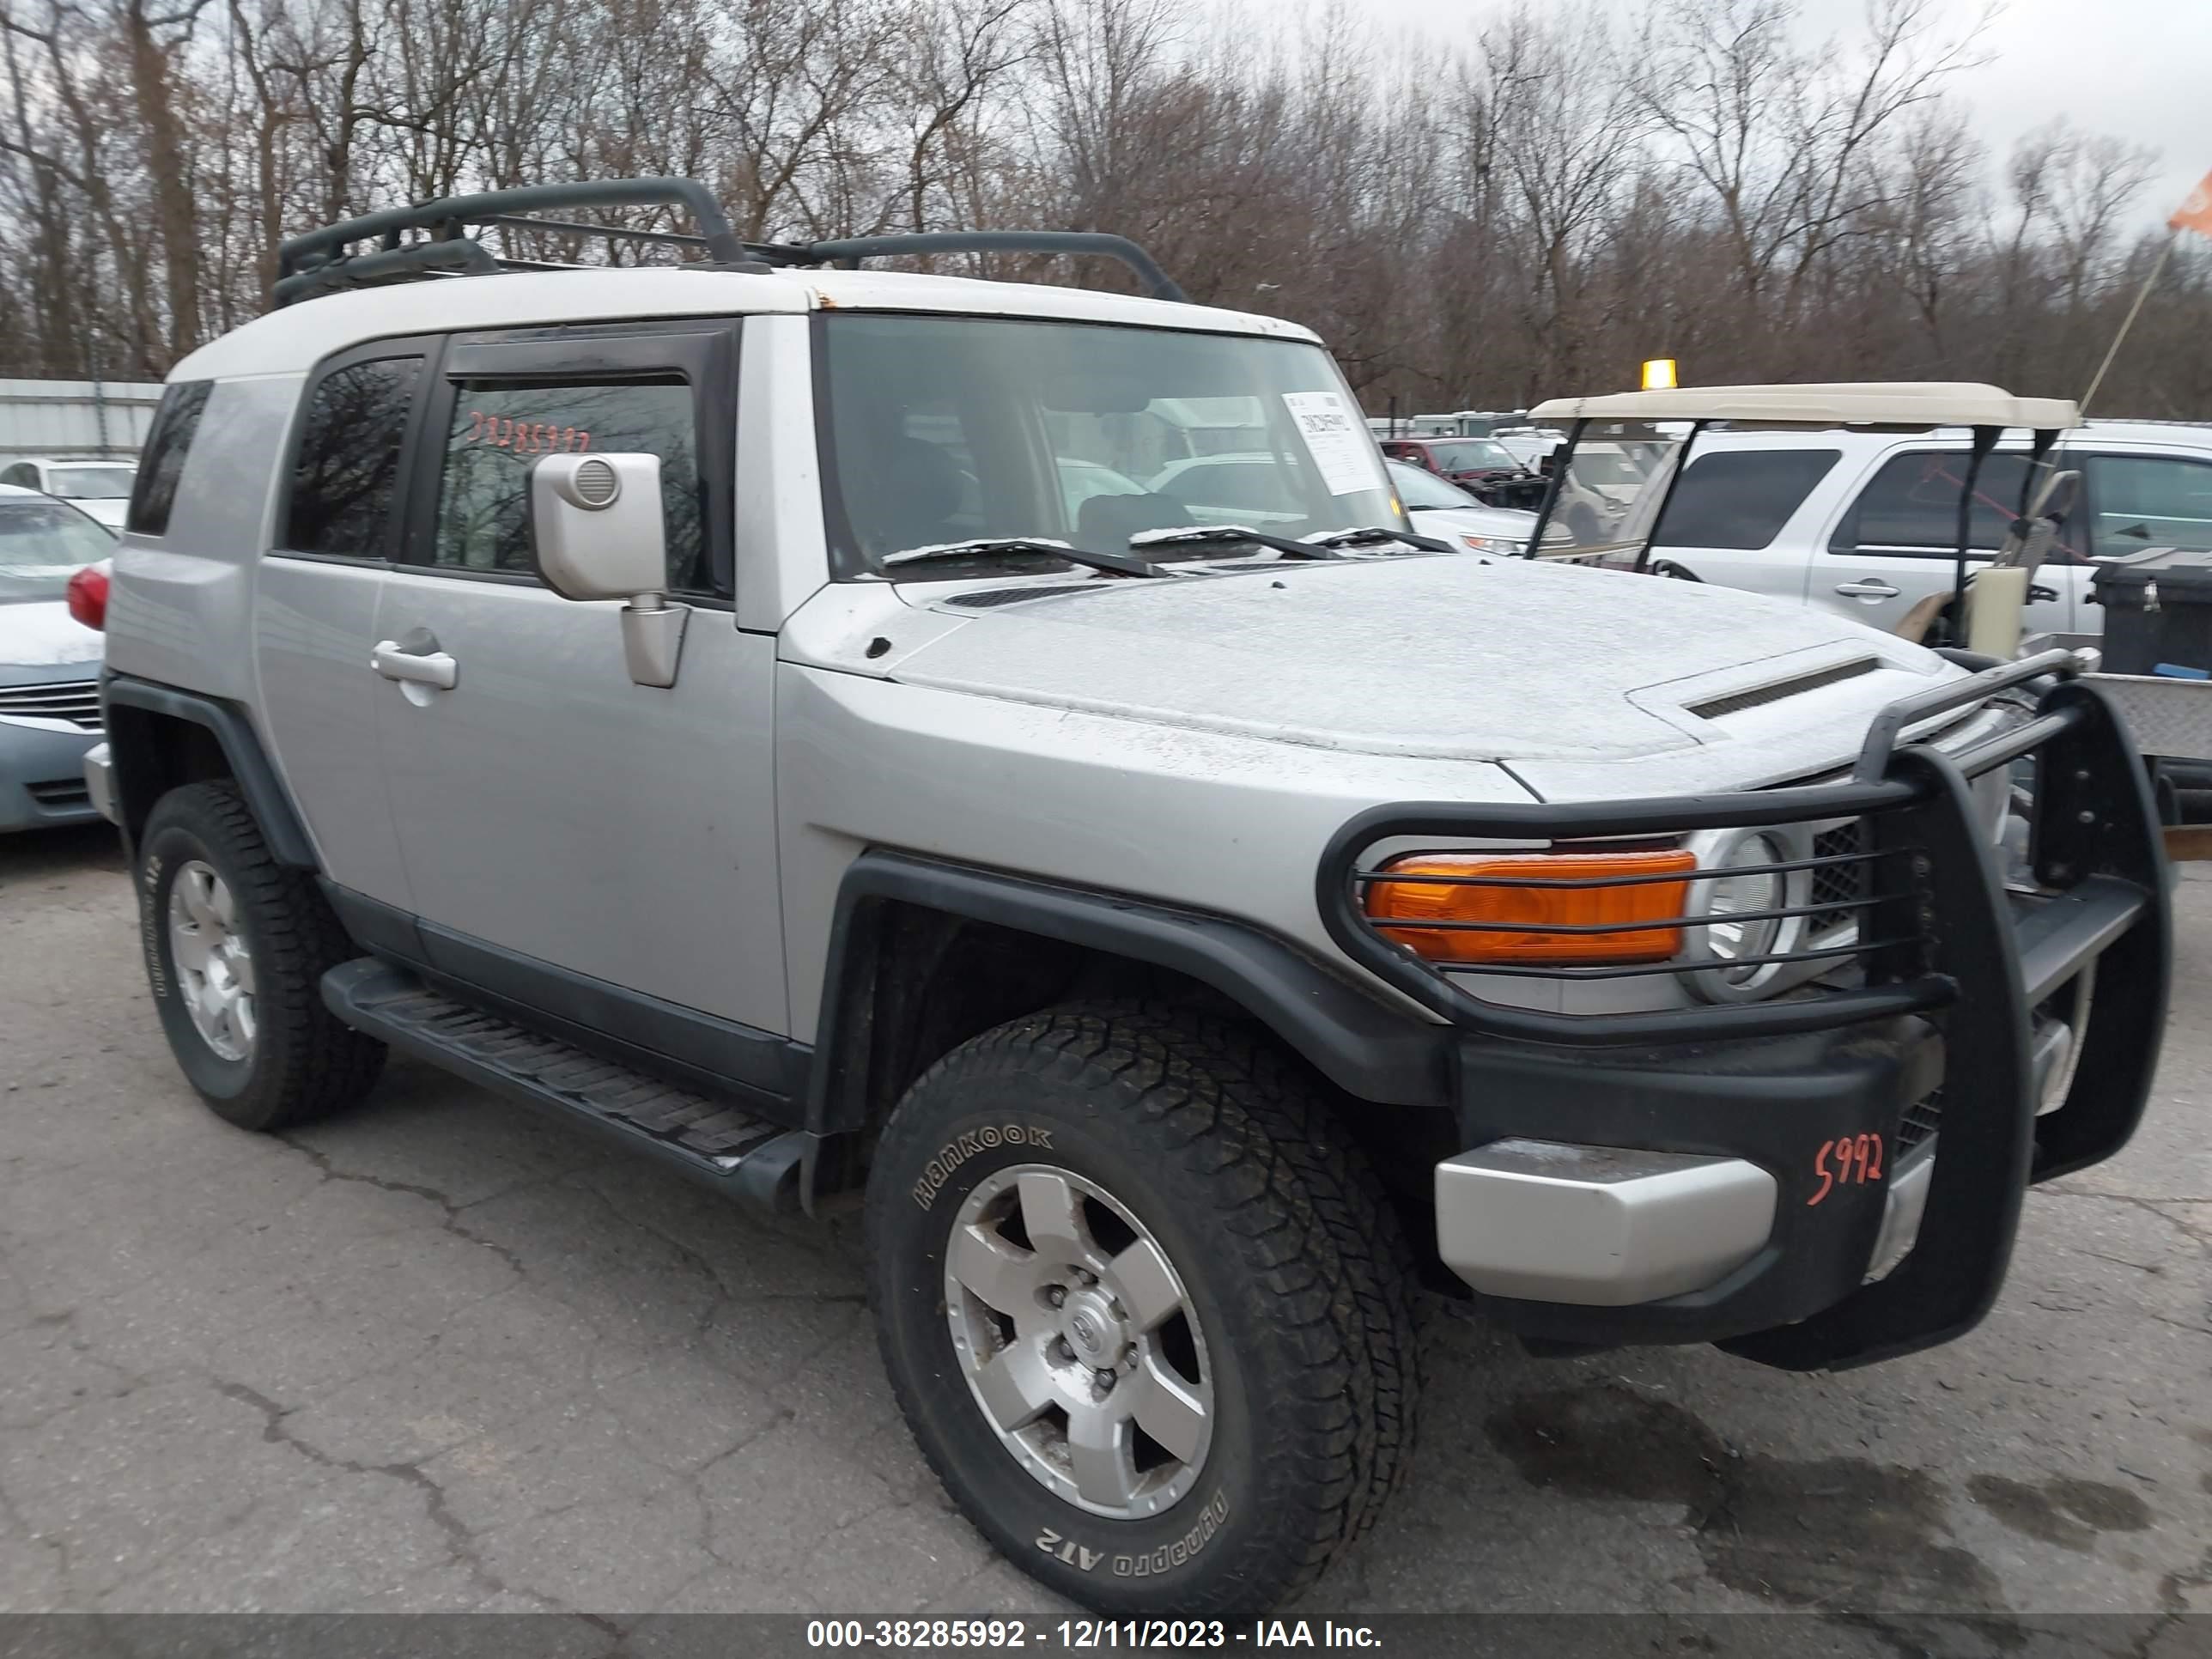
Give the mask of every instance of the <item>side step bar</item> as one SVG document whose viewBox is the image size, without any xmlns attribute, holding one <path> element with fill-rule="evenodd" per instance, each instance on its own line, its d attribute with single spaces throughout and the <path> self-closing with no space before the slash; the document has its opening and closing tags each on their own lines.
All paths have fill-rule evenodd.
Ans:
<svg viewBox="0 0 2212 1659">
<path fill-rule="evenodd" d="M 524 1102 L 550 1107 L 665 1160 L 729 1195 L 773 1213 L 797 1210 L 801 1164 L 811 1136 L 535 1031 L 430 988 L 406 972 L 370 957 L 333 967 L 321 979 L 325 1005 L 345 1024 L 471 1081 Z"/>
</svg>

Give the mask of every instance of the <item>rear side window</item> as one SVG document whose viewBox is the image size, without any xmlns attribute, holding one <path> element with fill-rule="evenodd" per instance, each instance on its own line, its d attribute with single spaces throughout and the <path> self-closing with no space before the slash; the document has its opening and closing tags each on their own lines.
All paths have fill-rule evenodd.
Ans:
<svg viewBox="0 0 2212 1659">
<path fill-rule="evenodd" d="M 2212 549 L 2212 465 L 2188 459 L 2145 456 L 2092 455 L 2087 461 L 2097 556 L 2121 556 L 2155 546 L 2197 550 Z"/>
<path fill-rule="evenodd" d="M 1971 457 L 1966 451 L 1906 451 L 1887 462 L 1842 520 L 1831 542 L 1831 551 L 1911 556 L 1950 557 L 1956 547 L 1958 512 Z M 1970 526 L 1969 548 L 1993 552 L 2001 546 L 2020 507 L 2027 456 L 2015 453 L 1988 455 L 1975 481 Z M 2063 524 L 2050 557 L 2052 561 L 2080 559 L 2080 532 L 2076 525 Z"/>
<path fill-rule="evenodd" d="M 1834 448 L 1695 453 L 1668 501 L 1653 544 L 1659 546 L 1758 550 L 1770 546 L 1812 490 L 1839 460 L 1841 452 Z"/>
<path fill-rule="evenodd" d="M 128 530 L 155 537 L 165 533 L 185 461 L 212 391 L 212 381 L 172 384 L 165 392 L 143 451 L 127 518 Z"/>
<path fill-rule="evenodd" d="M 387 556 L 402 446 L 423 365 L 418 356 L 353 362 L 328 373 L 319 382 L 307 410 L 292 472 L 283 546 L 295 551 L 375 558 Z"/>
<path fill-rule="evenodd" d="M 533 462 L 545 454 L 587 452 L 648 453 L 659 456 L 670 592 L 711 594 L 692 390 L 682 377 L 671 374 L 598 383 L 468 380 L 457 381 L 441 482 L 433 562 L 437 568 L 533 574 L 527 482 Z"/>
</svg>

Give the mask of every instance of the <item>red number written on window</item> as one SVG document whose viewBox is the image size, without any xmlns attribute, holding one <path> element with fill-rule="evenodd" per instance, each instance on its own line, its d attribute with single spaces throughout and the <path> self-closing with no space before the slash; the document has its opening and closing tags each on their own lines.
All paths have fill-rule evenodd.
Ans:
<svg viewBox="0 0 2212 1659">
<path fill-rule="evenodd" d="M 469 412 L 471 427 L 465 442 L 526 454 L 588 451 L 592 437 L 588 429 L 552 422 L 520 421 L 472 408 Z"/>
</svg>

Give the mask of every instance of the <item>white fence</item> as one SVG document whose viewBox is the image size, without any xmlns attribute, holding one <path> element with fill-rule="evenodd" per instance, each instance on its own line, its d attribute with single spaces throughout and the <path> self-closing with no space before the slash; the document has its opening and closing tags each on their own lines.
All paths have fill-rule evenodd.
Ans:
<svg viewBox="0 0 2212 1659">
<path fill-rule="evenodd" d="M 135 456 L 143 445 L 163 388 L 155 383 L 0 379 L 0 463 L 21 456 L 45 455 L 123 458 Z"/>
</svg>

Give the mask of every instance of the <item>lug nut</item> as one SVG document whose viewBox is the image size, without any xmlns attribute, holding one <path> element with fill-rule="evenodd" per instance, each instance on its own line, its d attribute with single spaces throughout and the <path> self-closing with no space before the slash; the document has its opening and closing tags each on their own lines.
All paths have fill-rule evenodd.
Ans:
<svg viewBox="0 0 2212 1659">
<path fill-rule="evenodd" d="M 1048 1302 L 1055 1309 L 1065 1304 L 1067 1293 L 1065 1287 L 1056 1285 L 1049 1287 L 1046 1293 Z"/>
<path fill-rule="evenodd" d="M 1114 1386 L 1116 1380 L 1116 1373 L 1111 1370 L 1103 1368 L 1095 1371 L 1094 1377 L 1099 1387 L 1103 1390 L 1110 1390 Z"/>
</svg>

